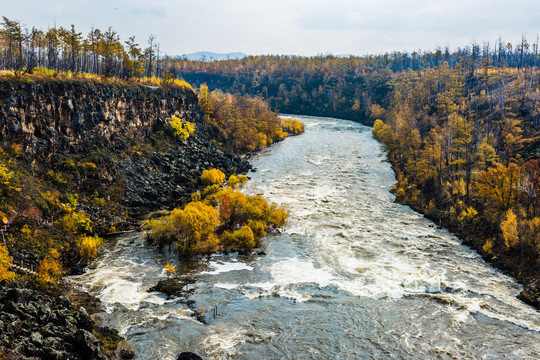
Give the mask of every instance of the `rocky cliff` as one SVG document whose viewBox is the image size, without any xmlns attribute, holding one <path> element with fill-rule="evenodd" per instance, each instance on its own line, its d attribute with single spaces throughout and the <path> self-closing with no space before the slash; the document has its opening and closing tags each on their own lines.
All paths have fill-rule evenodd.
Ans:
<svg viewBox="0 0 540 360">
<path fill-rule="evenodd" d="M 85 81 L 51 81 L 32 82 L 13 79 L 0 80 L 0 141 L 20 144 L 26 152 L 38 155 L 44 155 L 59 151 L 80 151 L 85 139 L 98 138 L 106 144 L 113 144 L 120 135 L 133 136 L 149 135 L 153 131 L 161 127 L 167 118 L 175 115 L 193 122 L 199 122 L 200 116 L 196 95 L 190 88 L 172 87 L 167 88 L 132 85 L 107 84 Z"/>
<path fill-rule="evenodd" d="M 107 200 L 107 208 L 113 208 L 115 214 L 126 213 L 137 218 L 151 211 L 174 207 L 185 201 L 196 188 L 198 178 L 205 168 L 219 168 L 227 174 L 247 171 L 249 166 L 245 161 L 216 147 L 216 142 L 211 140 L 222 135 L 217 128 L 210 129 L 201 124 L 202 116 L 196 95 L 191 88 L 174 86 L 166 87 L 152 87 L 134 84 L 122 84 L 61 80 L 25 81 L 12 79 L 0 79 L 0 140 L 3 146 L 16 145 L 25 156 L 34 173 L 44 176 L 51 169 L 72 180 L 67 185 L 68 190 L 89 197 L 96 192 L 99 197 Z M 197 132 L 186 141 L 176 141 L 167 121 L 174 115 L 197 125 Z M 123 220 L 117 216 L 115 221 L 110 210 L 108 215 L 98 206 L 82 201 L 80 205 L 89 213 L 96 224 L 103 223 L 103 229 Z M 77 164 L 92 162 L 97 168 L 88 176 L 87 171 L 67 171 L 65 164 L 74 160 Z"/>
</svg>

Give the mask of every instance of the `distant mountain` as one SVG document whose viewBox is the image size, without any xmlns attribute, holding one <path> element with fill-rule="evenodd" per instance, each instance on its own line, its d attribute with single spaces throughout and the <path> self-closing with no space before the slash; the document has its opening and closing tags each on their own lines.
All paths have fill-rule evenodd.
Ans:
<svg viewBox="0 0 540 360">
<path fill-rule="evenodd" d="M 217 53 L 205 51 L 200 51 L 202 52 L 198 52 L 176 56 L 172 57 L 185 58 L 191 60 L 201 60 L 210 61 L 215 60 L 241 59 L 247 56 L 246 54 L 241 52 L 223 53 Z"/>
</svg>

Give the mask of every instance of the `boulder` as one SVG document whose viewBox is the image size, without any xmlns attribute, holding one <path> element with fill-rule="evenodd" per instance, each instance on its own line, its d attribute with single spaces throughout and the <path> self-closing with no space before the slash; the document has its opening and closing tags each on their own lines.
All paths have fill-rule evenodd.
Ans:
<svg viewBox="0 0 540 360">
<path fill-rule="evenodd" d="M 540 280 L 537 280 L 527 285 L 524 289 L 518 296 L 519 299 L 528 304 L 535 307 L 535 308 L 540 310 Z"/>
<path fill-rule="evenodd" d="M 157 291 L 167 295 L 170 297 L 175 296 L 181 296 L 183 291 L 182 290 L 186 283 L 182 282 L 175 278 L 169 278 L 167 279 L 161 280 L 154 286 L 147 290 L 150 292 Z"/>
<path fill-rule="evenodd" d="M 91 331 L 94 325 L 92 320 L 84 307 L 81 307 L 77 313 L 75 315 L 75 319 L 77 323 L 77 327 L 87 330 Z"/>
<path fill-rule="evenodd" d="M 201 357 L 191 352 L 183 352 L 178 355 L 177 360 L 203 360 Z"/>
<path fill-rule="evenodd" d="M 99 342 L 93 334 L 86 330 L 78 329 L 73 336 L 74 350 L 80 355 L 83 360 L 101 359 Z"/>
</svg>

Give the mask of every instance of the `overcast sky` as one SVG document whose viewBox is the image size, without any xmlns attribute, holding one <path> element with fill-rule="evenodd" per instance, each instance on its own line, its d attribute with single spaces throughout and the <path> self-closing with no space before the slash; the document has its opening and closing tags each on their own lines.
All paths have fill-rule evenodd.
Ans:
<svg viewBox="0 0 540 360">
<path fill-rule="evenodd" d="M 162 51 L 170 55 L 180 55 L 199 51 L 228 52 L 240 51 L 249 54 L 284 54 L 313 55 L 330 53 L 359 55 L 397 51 L 428 50 L 448 45 L 452 48 L 469 45 L 473 40 L 492 43 L 501 35 L 504 41 L 518 42 L 523 32 L 532 43 L 540 32 L 540 1 L 536 0 L 291 0 L 88 0 L 84 1 L 42 0 L 1 0 L 0 15 L 19 20 L 25 25 L 46 29 L 55 25 L 69 27 L 72 23 L 85 35 L 92 26 L 102 29 L 112 26 L 125 40 L 134 34 L 139 44 L 145 44 L 149 33 L 157 35 Z"/>
</svg>

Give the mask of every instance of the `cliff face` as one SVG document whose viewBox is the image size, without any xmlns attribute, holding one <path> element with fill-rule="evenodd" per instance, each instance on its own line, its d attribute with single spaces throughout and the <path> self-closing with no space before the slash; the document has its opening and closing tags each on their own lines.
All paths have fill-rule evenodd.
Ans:
<svg viewBox="0 0 540 360">
<path fill-rule="evenodd" d="M 200 116 L 196 95 L 190 89 L 176 88 L 165 89 L 138 85 L 122 85 L 75 81 L 46 81 L 34 83 L 10 79 L 0 81 L 0 140 L 4 143 L 18 143 L 26 153 L 38 155 L 50 154 L 56 151 L 78 152 L 85 139 L 100 139 L 105 144 L 113 144 L 120 134 L 138 137 L 148 135 L 154 130 L 163 126 L 165 119 L 175 115 L 192 122 L 199 122 Z"/>
<path fill-rule="evenodd" d="M 177 87 L 162 88 L 137 85 L 106 84 L 87 81 L 68 81 L 54 80 L 30 82 L 14 79 L 0 79 L 0 143 L 5 149 L 10 145 L 17 145 L 27 162 L 23 166 L 42 179 L 47 179 L 47 174 L 51 169 L 69 182 L 59 190 L 80 194 L 79 206 L 91 217 L 95 224 L 103 224 L 103 229 L 123 221 L 117 214 L 126 212 L 132 217 L 138 218 L 151 211 L 178 206 L 190 198 L 191 193 L 197 189 L 199 176 L 205 168 L 218 168 L 227 174 L 247 171 L 249 166 L 245 161 L 216 147 L 216 137 L 223 136 L 217 128 L 210 128 L 202 124 L 202 115 L 196 94 L 190 89 Z M 197 131 L 186 141 L 178 141 L 167 123 L 173 114 L 196 125 Z M 95 192 L 99 198 L 107 199 L 107 203 L 98 206 L 84 199 L 96 198 Z M 82 163 L 94 165 L 94 169 L 81 169 Z"/>
</svg>

